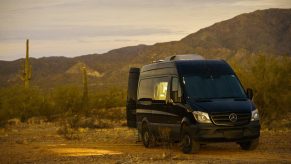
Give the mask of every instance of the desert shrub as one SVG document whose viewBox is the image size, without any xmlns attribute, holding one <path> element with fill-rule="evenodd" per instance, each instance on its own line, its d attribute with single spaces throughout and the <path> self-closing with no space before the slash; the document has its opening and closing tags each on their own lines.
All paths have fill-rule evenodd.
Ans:
<svg viewBox="0 0 291 164">
<path fill-rule="evenodd" d="M 35 116 L 39 116 L 41 108 L 44 98 L 41 93 L 41 90 L 37 88 L 25 89 L 19 86 L 9 88 L 1 89 L 1 93 L 0 95 L 1 99 L 0 110 L 1 120 L 6 120 L 14 117 L 19 118 L 23 121 L 27 120 L 30 117 Z"/>
<path fill-rule="evenodd" d="M 115 107 L 124 106 L 125 102 L 125 91 L 121 89 L 113 88 L 103 92 L 97 92 L 93 90 L 90 91 L 88 100 L 85 105 L 83 101 L 82 88 L 77 86 L 67 85 L 65 86 L 60 86 L 56 88 L 52 89 L 42 90 L 38 88 L 34 87 L 28 88 L 30 89 L 25 89 L 21 86 L 16 86 L 4 88 L 0 88 L 0 124 L 3 125 L 8 119 L 15 118 L 19 118 L 24 121 L 31 117 L 36 116 L 45 116 L 49 120 L 66 115 L 81 115 L 90 116 L 94 114 L 98 117 L 102 118 L 111 119 L 124 119 L 125 115 L 120 114 L 120 110 L 119 109 L 118 114 L 113 112 L 113 110 L 105 110 Z"/>
<path fill-rule="evenodd" d="M 51 91 L 51 100 L 48 102 L 52 102 L 55 110 L 55 113 L 64 113 L 68 112 L 75 113 L 80 113 L 82 108 L 82 89 L 75 86 L 60 86 Z"/>
<path fill-rule="evenodd" d="M 96 117 L 101 119 L 104 118 L 114 121 L 115 119 L 115 121 L 120 120 L 125 120 L 126 118 L 126 109 L 123 107 L 116 107 L 114 108 L 110 108 L 94 109 L 92 111 L 92 115 L 94 115 Z"/>
<path fill-rule="evenodd" d="M 72 114 L 65 114 L 60 122 L 60 126 L 58 130 L 57 129 L 57 133 L 67 139 L 71 140 L 80 139 L 81 133 L 82 133 L 88 130 L 88 128 L 95 128 L 99 129 L 108 128 L 112 128 L 116 126 L 118 124 L 120 127 L 121 123 L 118 117 L 113 118 L 110 114 L 108 115 L 106 111 L 104 114 L 100 114 L 104 112 L 102 112 L 98 111 L 98 112 L 88 117 L 88 116 L 81 114 L 72 115 Z M 119 113 L 115 113 L 115 115 L 119 115 Z M 119 120 L 114 120 L 117 119 Z"/>
<path fill-rule="evenodd" d="M 70 140 L 75 139 L 79 139 L 79 137 L 77 133 L 76 134 L 76 129 L 72 128 L 69 123 L 65 120 L 62 120 L 61 123 L 60 127 L 57 131 L 57 133 L 65 138 Z"/>
<path fill-rule="evenodd" d="M 109 108 L 125 106 L 126 98 L 125 89 L 112 88 L 107 91 L 96 93 L 90 93 L 89 96 L 89 103 L 91 108 L 98 108 L 96 109 Z"/>
<path fill-rule="evenodd" d="M 234 68 L 237 74 L 246 88 L 253 88 L 254 92 L 254 101 L 260 113 L 261 121 L 265 127 L 270 127 L 274 121 L 278 121 L 284 117 L 288 111 L 290 113 L 291 100 L 290 102 L 291 96 L 290 88 L 291 83 L 290 78 L 291 72 L 291 61 L 290 57 L 286 56 L 249 55 L 248 58 L 235 58 L 230 61 Z"/>
</svg>

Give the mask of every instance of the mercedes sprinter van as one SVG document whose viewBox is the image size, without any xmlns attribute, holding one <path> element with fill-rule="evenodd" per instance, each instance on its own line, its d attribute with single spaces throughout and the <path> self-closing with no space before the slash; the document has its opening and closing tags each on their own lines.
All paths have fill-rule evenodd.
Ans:
<svg viewBox="0 0 291 164">
<path fill-rule="evenodd" d="M 163 129 L 168 129 L 168 135 L 172 141 L 180 142 L 181 148 L 184 153 L 196 153 L 200 150 L 200 145 L 212 142 L 237 142 L 243 150 L 251 150 L 256 148 L 259 140 L 260 132 L 259 114 L 252 100 L 253 94 L 251 89 L 244 89 L 238 78 L 230 66 L 223 60 L 207 60 L 198 55 L 176 55 L 154 63 L 146 65 L 141 68 L 131 68 L 129 72 L 127 108 L 127 118 L 128 126 L 132 128 L 137 128 L 138 132 L 145 147 L 149 147 L 162 138 Z"/>
</svg>

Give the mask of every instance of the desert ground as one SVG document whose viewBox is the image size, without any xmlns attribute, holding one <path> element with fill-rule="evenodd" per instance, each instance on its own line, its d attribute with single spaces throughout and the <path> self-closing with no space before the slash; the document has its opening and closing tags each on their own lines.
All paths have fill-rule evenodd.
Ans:
<svg viewBox="0 0 291 164">
<path fill-rule="evenodd" d="M 44 122 L 46 123 L 34 124 L 22 123 L 5 127 L 0 129 L 0 163 L 120 163 L 210 163 L 291 163 L 291 131 L 287 129 L 283 130 L 262 130 L 260 140 L 260 145 L 256 150 L 250 151 L 245 151 L 240 149 L 239 145 L 232 143 L 219 143 L 203 145 L 198 154 L 184 154 L 180 151 L 178 143 L 171 146 L 165 144 L 152 148 L 145 148 L 141 142 L 137 142 L 137 132 L 133 129 L 122 126 L 106 129 L 87 129 L 81 128 L 74 132 L 72 139 L 67 139 L 58 133 L 60 126 L 58 123 Z"/>
</svg>

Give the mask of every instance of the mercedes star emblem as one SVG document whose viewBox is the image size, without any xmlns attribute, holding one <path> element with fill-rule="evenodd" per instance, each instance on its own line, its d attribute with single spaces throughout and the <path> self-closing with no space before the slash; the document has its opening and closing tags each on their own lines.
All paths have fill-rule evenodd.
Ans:
<svg viewBox="0 0 291 164">
<path fill-rule="evenodd" d="M 236 122 L 237 120 L 237 115 L 235 113 L 231 113 L 229 116 L 229 120 L 232 122 Z"/>
</svg>

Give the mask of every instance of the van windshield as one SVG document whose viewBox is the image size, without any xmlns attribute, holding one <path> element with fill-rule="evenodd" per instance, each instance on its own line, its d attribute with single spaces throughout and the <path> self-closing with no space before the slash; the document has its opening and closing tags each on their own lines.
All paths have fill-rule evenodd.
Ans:
<svg viewBox="0 0 291 164">
<path fill-rule="evenodd" d="M 201 75 L 187 75 L 183 77 L 183 81 L 187 95 L 192 99 L 196 100 L 197 99 L 214 99 L 233 98 L 246 98 L 246 97 L 245 93 L 236 76 L 232 74 L 224 74 L 213 76 L 215 75 L 203 75 L 199 74 Z"/>
</svg>

